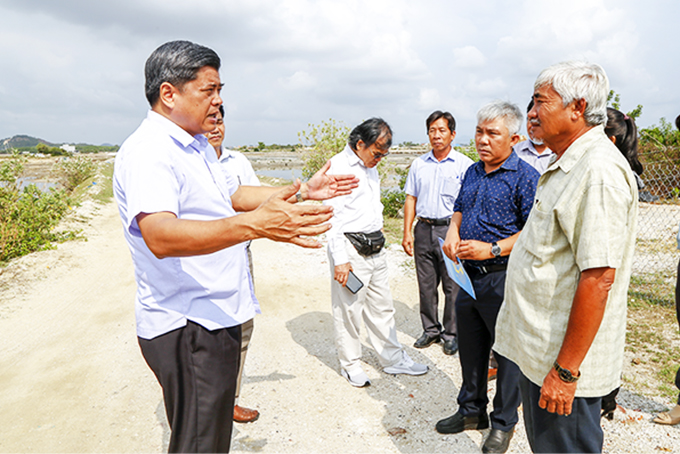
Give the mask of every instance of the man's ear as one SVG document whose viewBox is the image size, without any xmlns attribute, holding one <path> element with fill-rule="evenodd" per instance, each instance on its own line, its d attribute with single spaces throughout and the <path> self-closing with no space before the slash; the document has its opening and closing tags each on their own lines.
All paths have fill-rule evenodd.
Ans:
<svg viewBox="0 0 680 454">
<path fill-rule="evenodd" d="M 175 102 L 175 97 L 178 91 L 177 88 L 168 82 L 163 82 L 160 87 L 159 92 L 159 100 L 166 108 L 170 109 L 174 108 Z"/>
<path fill-rule="evenodd" d="M 575 121 L 576 120 L 580 117 L 584 117 L 585 110 L 587 105 L 586 100 L 582 98 L 577 100 L 576 100 L 571 104 L 573 105 L 572 112 L 572 117 Z"/>
<path fill-rule="evenodd" d="M 511 137 L 511 146 L 513 146 L 517 144 L 520 140 L 520 138 L 519 134 L 513 134 Z"/>
</svg>

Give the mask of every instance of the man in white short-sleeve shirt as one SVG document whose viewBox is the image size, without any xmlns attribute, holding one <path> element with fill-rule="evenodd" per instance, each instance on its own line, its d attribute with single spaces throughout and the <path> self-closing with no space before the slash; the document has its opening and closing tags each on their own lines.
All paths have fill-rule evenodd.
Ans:
<svg viewBox="0 0 680 454">
<path fill-rule="evenodd" d="M 145 90 L 151 109 L 139 128 L 124 142 L 116 158 L 114 174 L 114 194 L 124 228 L 124 235 L 132 255 L 137 285 L 136 304 L 137 334 L 143 355 L 162 387 L 167 418 L 171 429 L 169 452 L 229 452 L 234 396 L 240 348 L 240 326 L 259 310 L 248 278 L 244 241 L 264 237 L 308 247 L 320 247 L 319 242 L 306 237 L 327 231 L 332 210 L 320 205 L 297 205 L 292 202 L 305 198 L 317 200 L 349 193 L 356 183 L 352 176 L 325 176 L 328 164 L 306 184 L 296 183 L 283 189 L 240 186 L 220 168 L 215 152 L 203 134 L 215 128 L 222 84 L 219 76 L 220 58 L 211 49 L 186 41 L 173 41 L 162 45 L 152 53 L 145 65 Z"/>
<path fill-rule="evenodd" d="M 444 239 L 447 233 L 456 200 L 466 171 L 474 163 L 471 159 L 453 149 L 452 142 L 455 137 L 455 118 L 448 112 L 436 111 L 429 115 L 426 121 L 428 136 L 432 149 L 426 154 L 418 157 L 411 164 L 404 189 L 406 194 L 404 209 L 404 226 L 402 246 L 407 254 L 414 257 L 418 282 L 420 315 L 423 333 L 414 343 L 415 348 L 425 348 L 436 342 L 443 341 L 443 352 L 448 355 L 454 355 L 458 350 L 455 308 L 455 301 L 459 288 L 448 275 L 438 239 Z M 441 282 L 445 302 L 442 320 L 440 323 L 438 306 L 439 298 L 438 287 Z M 413 221 L 417 218 L 418 222 L 412 232 Z"/>
</svg>

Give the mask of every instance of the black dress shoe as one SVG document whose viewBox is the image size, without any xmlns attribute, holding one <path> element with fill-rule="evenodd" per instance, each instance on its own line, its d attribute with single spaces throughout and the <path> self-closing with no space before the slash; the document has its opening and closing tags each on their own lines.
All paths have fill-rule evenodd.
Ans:
<svg viewBox="0 0 680 454">
<path fill-rule="evenodd" d="M 457 413 L 448 418 L 439 421 L 436 425 L 436 429 L 439 433 L 446 434 L 452 434 L 459 433 L 465 430 L 477 429 L 478 430 L 489 428 L 489 421 L 486 412 L 478 416 L 470 416 L 466 417 L 457 412 Z"/>
<path fill-rule="evenodd" d="M 499 429 L 491 429 L 490 433 L 483 446 L 482 447 L 482 453 L 505 453 L 507 450 L 514 433 L 514 428 L 506 432 Z"/>
<path fill-rule="evenodd" d="M 458 352 L 459 349 L 457 339 L 456 337 L 444 342 L 443 349 L 444 354 L 449 355 L 453 355 Z"/>
<path fill-rule="evenodd" d="M 420 337 L 420 338 L 415 341 L 414 346 L 415 348 L 419 348 L 420 349 L 425 348 L 431 345 L 432 343 L 439 342 L 441 336 L 437 335 L 432 336 L 425 333 L 423 333 Z"/>
</svg>

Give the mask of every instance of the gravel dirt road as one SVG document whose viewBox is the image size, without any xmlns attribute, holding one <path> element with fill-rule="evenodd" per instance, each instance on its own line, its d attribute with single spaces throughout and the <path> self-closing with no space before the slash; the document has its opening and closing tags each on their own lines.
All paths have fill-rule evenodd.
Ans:
<svg viewBox="0 0 680 454">
<path fill-rule="evenodd" d="M 166 449 L 169 433 L 165 419 L 160 388 L 141 356 L 135 336 L 133 301 L 135 289 L 132 266 L 114 203 L 90 206 L 91 218 L 83 227 L 88 240 L 64 243 L 55 250 L 36 253 L 13 262 L 0 273 L 0 452 L 160 452 Z M 254 335 L 246 366 L 241 405 L 261 410 L 259 421 L 235 427 L 232 451 L 241 453 L 382 452 L 478 452 L 489 430 L 442 436 L 433 429 L 436 421 L 453 413 L 461 375 L 458 357 L 444 356 L 439 345 L 416 351 L 411 345 L 420 332 L 414 271 L 397 245 L 389 247 L 390 269 L 399 338 L 413 358 L 430 366 L 430 373 L 420 377 L 384 375 L 371 348 L 364 348 L 364 367 L 373 384 L 369 388 L 355 389 L 341 377 L 332 338 L 328 260 L 324 250 L 307 250 L 263 240 L 253 242 L 256 289 L 264 313 L 256 318 Z M 659 397 L 643 397 L 623 389 L 619 402 L 622 406 L 613 422 L 603 421 L 606 452 L 680 452 L 680 428 L 651 424 L 652 415 L 672 403 Z M 529 451 L 521 421 L 509 452 Z"/>
</svg>

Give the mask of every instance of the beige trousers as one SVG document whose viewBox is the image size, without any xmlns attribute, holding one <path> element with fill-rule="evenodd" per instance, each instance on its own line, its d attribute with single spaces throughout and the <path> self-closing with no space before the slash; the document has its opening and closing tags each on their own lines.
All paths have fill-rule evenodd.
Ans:
<svg viewBox="0 0 680 454">
<path fill-rule="evenodd" d="M 360 291 L 354 294 L 333 279 L 335 265 L 329 252 L 329 261 L 331 269 L 331 290 L 335 335 L 335 341 L 341 367 L 348 372 L 361 368 L 360 362 L 362 347 L 360 336 L 360 329 L 362 320 L 366 328 L 368 341 L 378 355 L 382 367 L 392 366 L 402 359 L 402 347 L 397 338 L 394 315 L 395 311 L 389 284 L 387 263 L 385 249 L 377 254 L 367 257 L 360 256 L 355 248 L 345 239 L 347 251 L 354 273 L 364 284 Z"/>
</svg>

